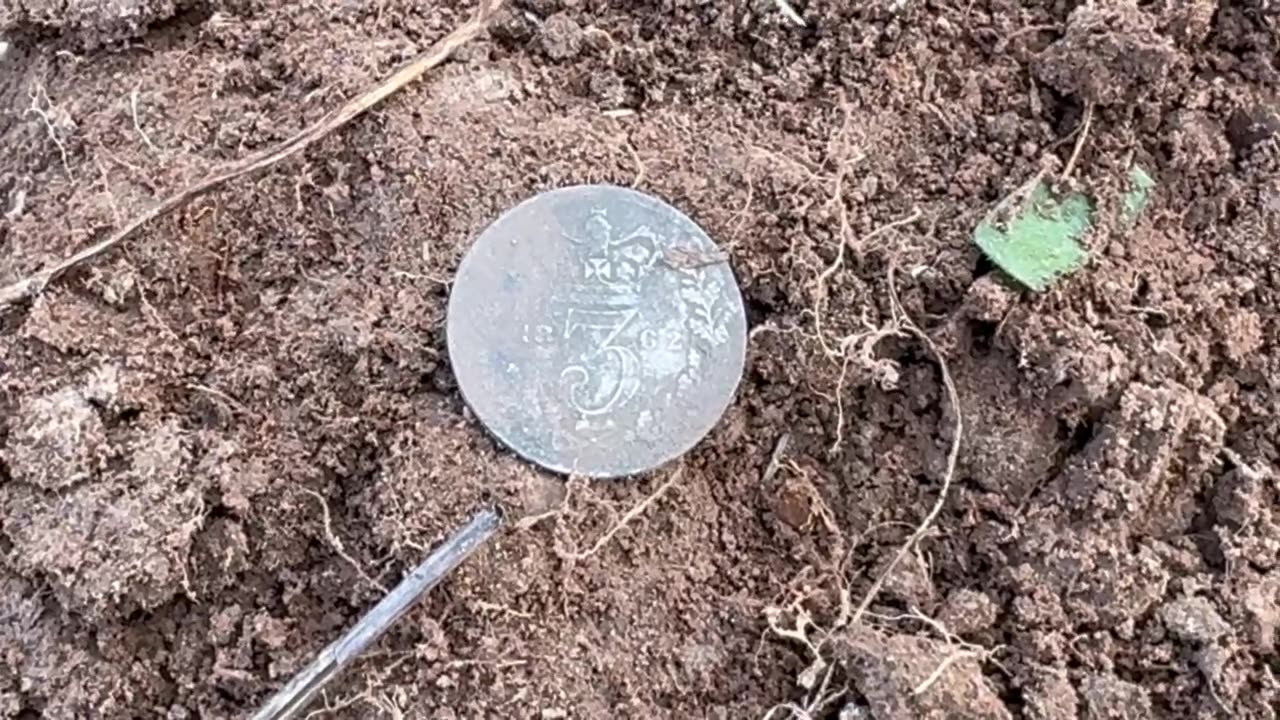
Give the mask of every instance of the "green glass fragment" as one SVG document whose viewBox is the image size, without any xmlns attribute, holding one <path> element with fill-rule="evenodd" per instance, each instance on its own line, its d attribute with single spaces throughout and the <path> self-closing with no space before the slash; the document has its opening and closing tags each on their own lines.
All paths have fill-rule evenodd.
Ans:
<svg viewBox="0 0 1280 720">
<path fill-rule="evenodd" d="M 1124 196 L 1123 216 L 1126 223 L 1131 224 L 1136 221 L 1139 216 L 1148 205 L 1150 198 L 1150 192 L 1156 185 L 1155 181 L 1141 166 L 1135 165 L 1130 168 L 1128 177 L 1130 189 Z"/>
<path fill-rule="evenodd" d="M 975 242 L 996 265 L 1022 284 L 1036 291 L 1044 291 L 1051 282 L 1075 271 L 1084 265 L 1088 255 L 1079 241 L 1090 228 L 1091 204 L 1082 194 L 1074 193 L 1059 199 L 1054 197 L 1048 185 L 1042 182 L 1035 186 L 1026 201 L 1003 222 L 989 217 L 977 226 L 974 233 Z"/>
</svg>

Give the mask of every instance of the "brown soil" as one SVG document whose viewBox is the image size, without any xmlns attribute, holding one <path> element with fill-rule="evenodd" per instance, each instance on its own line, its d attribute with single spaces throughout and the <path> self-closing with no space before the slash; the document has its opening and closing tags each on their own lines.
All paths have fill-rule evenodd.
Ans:
<svg viewBox="0 0 1280 720">
<path fill-rule="evenodd" d="M 571 563 L 563 550 L 587 546 L 666 477 L 578 486 L 559 515 L 502 536 L 436 591 L 325 696 L 334 717 L 757 718 L 779 702 L 804 706 L 823 678 L 838 695 L 816 718 L 1240 718 L 1276 720 L 1280 700 L 1280 258 L 1280 15 L 1269 0 L 1180 0 L 1017 3 L 1006 0 L 792 0 L 808 27 L 796 27 L 769 2 L 525 0 L 506 10 L 485 41 L 282 168 L 203 197 L 0 319 L 0 717 L 235 717 L 253 709 L 479 504 L 496 496 L 517 516 L 562 507 L 566 486 L 510 457 L 466 413 L 450 373 L 442 330 L 448 277 L 475 234 L 503 209 L 540 190 L 583 181 L 631 184 L 679 204 L 730 251 L 754 329 L 742 391 L 718 430 L 687 457 L 680 483 L 593 557 Z M 0 29 L 9 45 L 0 65 L 0 286 L 48 264 L 221 163 L 284 139 L 461 22 L 469 8 L 451 3 L 216 0 L 0 0 Z M 1089 234 L 1090 265 L 1039 296 L 1014 289 L 971 245 L 970 230 L 1000 200 L 1043 169 L 1058 174 L 1089 105 L 1093 122 L 1071 180 L 1114 218 L 1124 170 L 1136 159 L 1160 182 L 1150 209 L 1133 229 L 1111 222 Z M 802 608 L 814 639 L 840 615 L 841 587 L 858 601 L 938 496 L 954 421 L 933 356 L 911 339 L 886 338 L 842 368 L 821 346 L 890 322 L 890 266 L 907 310 L 940 347 L 957 381 L 966 428 L 953 489 L 933 530 L 894 572 L 864 618 L 829 638 L 821 667 L 802 644 L 770 632 L 767 619 L 793 628 Z M 776 473 L 761 477 L 782 434 L 790 438 Z M 818 284 L 846 241 L 841 267 Z"/>
</svg>

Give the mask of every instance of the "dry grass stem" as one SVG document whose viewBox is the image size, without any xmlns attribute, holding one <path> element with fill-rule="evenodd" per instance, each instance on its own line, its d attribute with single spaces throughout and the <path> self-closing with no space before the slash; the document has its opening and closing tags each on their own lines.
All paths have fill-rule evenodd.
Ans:
<svg viewBox="0 0 1280 720">
<path fill-rule="evenodd" d="M 232 410 L 238 412 L 245 414 L 251 414 L 247 407 L 231 396 L 224 392 L 211 387 L 196 383 L 188 382 L 183 385 L 189 389 L 206 394 L 220 401 Z"/>
<path fill-rule="evenodd" d="M 785 433 L 779 437 L 771 454 L 770 459 L 761 477 L 761 486 L 768 488 L 771 484 L 774 477 L 780 468 L 790 441 L 790 433 Z"/>
<path fill-rule="evenodd" d="M 327 114 L 314 124 L 274 147 L 253 154 L 218 170 L 142 212 L 104 239 L 71 255 L 55 264 L 0 290 L 0 307 L 19 303 L 36 295 L 52 281 L 73 267 L 100 256 L 137 232 L 140 228 L 235 179 L 270 168 L 296 155 L 366 112 L 446 60 L 459 48 L 479 35 L 502 5 L 504 0 L 482 0 L 469 19 L 427 50 L 363 93 Z M 66 161 L 66 153 L 47 116 L 38 106 L 33 92 L 31 112 L 41 117 Z"/>
<path fill-rule="evenodd" d="M 1047 168 L 1042 166 L 1030 179 L 998 201 L 984 217 L 982 222 L 992 222 L 1003 216 L 1002 214 L 1008 209 L 1020 207 L 1024 201 L 1028 199 L 1036 187 L 1047 173 Z"/>
<path fill-rule="evenodd" d="M 636 174 L 629 187 L 638 188 L 643 184 L 647 171 L 646 166 L 635 147 L 629 140 L 625 140 L 622 144 L 630 156 L 636 168 Z"/>
<path fill-rule="evenodd" d="M 1221 450 L 1221 454 L 1233 464 L 1246 479 L 1253 481 L 1263 481 L 1275 477 L 1275 473 L 1270 468 L 1265 465 L 1255 466 L 1245 461 L 1243 457 L 1233 450 L 1224 446 Z M 1280 491 L 1280 484 L 1276 487 Z"/>
<path fill-rule="evenodd" d="M 1091 102 L 1086 105 L 1080 131 L 1071 155 L 1068 160 L 1061 175 L 1061 181 L 1066 182 L 1071 175 L 1078 161 L 1088 137 L 1091 127 L 1092 120 L 1094 112 L 1094 104 Z"/>
</svg>

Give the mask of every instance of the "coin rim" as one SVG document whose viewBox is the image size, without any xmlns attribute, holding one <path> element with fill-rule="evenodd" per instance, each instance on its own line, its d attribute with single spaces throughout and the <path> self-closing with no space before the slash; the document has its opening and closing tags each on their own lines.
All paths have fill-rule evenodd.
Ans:
<svg viewBox="0 0 1280 720">
<path fill-rule="evenodd" d="M 476 234 L 454 273 L 446 311 L 445 330 L 450 367 L 463 400 L 484 431 L 495 438 L 512 453 L 539 467 L 558 474 L 596 479 L 612 479 L 633 477 L 656 470 L 689 452 L 710 435 L 723 420 L 725 414 L 736 399 L 745 373 L 747 349 L 747 328 L 746 307 L 739 282 L 731 264 L 726 259 L 734 297 L 736 297 L 738 310 L 735 314 L 741 327 L 741 352 L 737 360 L 736 379 L 730 392 L 726 394 L 710 425 L 690 441 L 673 447 L 671 452 L 661 454 L 658 460 L 643 467 L 619 472 L 605 470 L 593 472 L 564 467 L 535 457 L 523 451 L 485 420 L 469 396 L 463 380 L 457 369 L 457 350 L 454 343 L 454 334 L 449 331 L 453 322 L 457 284 L 474 257 L 474 251 L 486 233 L 509 217 L 521 211 L 525 206 L 553 195 L 563 195 L 596 190 L 621 191 L 649 207 L 664 211 L 668 209 L 693 226 L 719 251 L 719 246 L 706 230 L 690 216 L 662 198 L 630 188 L 609 184 L 578 184 L 556 188 L 538 193 L 521 201 L 499 215 Z"/>
</svg>

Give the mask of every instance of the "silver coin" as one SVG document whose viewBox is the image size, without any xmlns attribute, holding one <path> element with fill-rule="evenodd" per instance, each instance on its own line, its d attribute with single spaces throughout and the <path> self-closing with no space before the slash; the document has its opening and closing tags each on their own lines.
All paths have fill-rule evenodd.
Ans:
<svg viewBox="0 0 1280 720">
<path fill-rule="evenodd" d="M 517 454 L 550 470 L 599 478 L 625 476 L 652 469 L 687 452 L 715 426 L 736 393 L 745 361 L 746 324 L 742 298 L 728 262 L 705 232 L 687 216 L 659 199 L 621 187 L 595 185 L 566 187 L 541 194 L 510 209 L 480 234 L 458 269 L 449 302 L 447 325 L 448 352 L 464 399 L 486 427 Z"/>
</svg>

